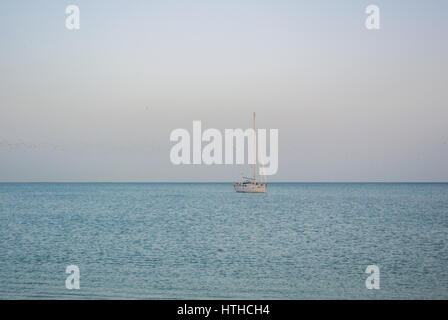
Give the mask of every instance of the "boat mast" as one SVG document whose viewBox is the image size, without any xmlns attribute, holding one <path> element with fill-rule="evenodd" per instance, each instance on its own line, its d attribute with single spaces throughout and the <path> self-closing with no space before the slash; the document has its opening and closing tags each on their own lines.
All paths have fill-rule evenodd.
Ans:
<svg viewBox="0 0 448 320">
<path fill-rule="evenodd" d="M 257 160 L 257 136 L 256 119 L 256 115 L 254 111 L 253 115 L 254 125 L 254 136 L 255 134 L 254 141 L 254 148 L 255 156 L 254 173 L 254 184 L 256 184 L 256 178 Z"/>
</svg>

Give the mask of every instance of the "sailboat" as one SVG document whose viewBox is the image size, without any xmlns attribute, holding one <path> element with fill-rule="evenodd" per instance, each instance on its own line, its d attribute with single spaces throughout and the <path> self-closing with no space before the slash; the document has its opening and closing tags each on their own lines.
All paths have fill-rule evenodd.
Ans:
<svg viewBox="0 0 448 320">
<path fill-rule="evenodd" d="M 257 182 L 257 162 L 258 158 L 257 147 L 257 136 L 256 120 L 256 116 L 255 111 L 253 115 L 254 127 L 254 133 L 255 137 L 254 142 L 255 160 L 255 164 L 253 165 L 254 173 L 253 178 L 243 177 L 241 181 L 234 183 L 234 187 L 236 192 L 243 193 L 264 193 L 266 190 L 268 184 Z"/>
</svg>

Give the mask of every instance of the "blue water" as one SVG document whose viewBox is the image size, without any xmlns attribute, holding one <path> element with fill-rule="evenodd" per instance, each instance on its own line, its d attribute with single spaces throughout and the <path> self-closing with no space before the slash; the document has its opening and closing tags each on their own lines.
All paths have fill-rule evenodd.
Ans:
<svg viewBox="0 0 448 320">
<path fill-rule="evenodd" d="M 90 184 L 38 183 L 24 184 L 2 183 L 0 187 L 0 298 L 7 299 L 110 299 L 175 299 L 179 298 L 194 299 L 385 299 L 448 298 L 448 184 L 269 184 L 267 194 L 239 194 L 234 192 L 231 184 Z M 73 264 L 80 268 L 80 290 L 65 289 L 66 267 Z M 380 290 L 366 290 L 366 267 L 373 264 L 380 268 Z"/>
</svg>

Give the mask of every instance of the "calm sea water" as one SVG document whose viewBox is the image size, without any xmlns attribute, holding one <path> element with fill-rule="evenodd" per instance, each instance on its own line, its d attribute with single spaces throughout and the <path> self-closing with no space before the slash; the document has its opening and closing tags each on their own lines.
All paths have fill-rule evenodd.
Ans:
<svg viewBox="0 0 448 320">
<path fill-rule="evenodd" d="M 0 187 L 0 298 L 94 299 L 118 298 L 131 299 L 200 299 L 406 299 L 425 298 L 448 299 L 448 184 L 270 184 L 266 194 L 236 194 L 231 184 L 161 184 L 41 183 L 24 184 L 2 183 Z M 380 290 L 368 290 L 365 285 L 367 265 L 376 264 L 380 269 Z M 65 289 L 66 267 L 73 264 L 80 268 L 80 290 Z"/>
</svg>

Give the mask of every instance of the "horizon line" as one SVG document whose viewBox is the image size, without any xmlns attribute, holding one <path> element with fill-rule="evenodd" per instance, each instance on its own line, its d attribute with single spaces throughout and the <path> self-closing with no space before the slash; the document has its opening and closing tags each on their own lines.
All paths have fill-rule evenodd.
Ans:
<svg viewBox="0 0 448 320">
<path fill-rule="evenodd" d="M 134 184 L 139 183 L 143 184 L 154 183 L 170 183 L 174 184 L 187 183 L 199 183 L 197 184 L 204 183 L 235 183 L 235 181 L 135 181 L 131 180 L 127 181 L 104 181 L 82 180 L 78 181 L 62 180 L 56 180 L 52 181 L 40 180 L 35 181 L 31 180 L 27 181 L 14 180 L 8 181 L 0 181 L 1 184 L 12 183 L 77 183 L 125 183 Z M 414 181 L 408 180 L 410 181 L 277 181 L 267 182 L 268 184 L 285 183 L 317 183 L 328 184 L 335 183 L 333 184 L 344 183 L 354 183 L 352 184 L 361 183 L 391 183 L 389 184 L 406 183 L 414 184 L 423 183 L 436 183 L 443 184 L 448 183 L 448 181 Z"/>
</svg>

